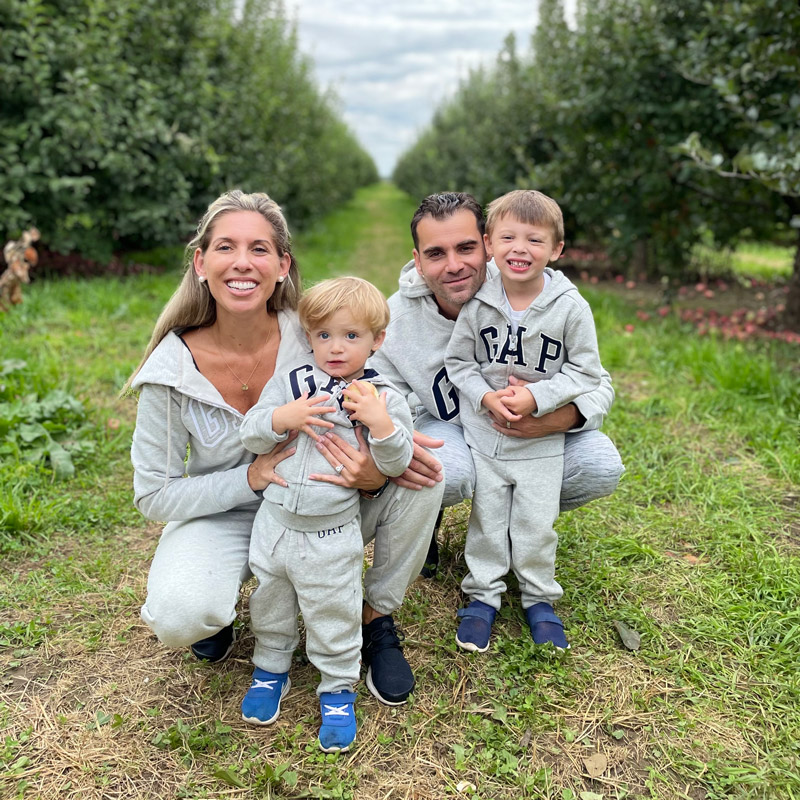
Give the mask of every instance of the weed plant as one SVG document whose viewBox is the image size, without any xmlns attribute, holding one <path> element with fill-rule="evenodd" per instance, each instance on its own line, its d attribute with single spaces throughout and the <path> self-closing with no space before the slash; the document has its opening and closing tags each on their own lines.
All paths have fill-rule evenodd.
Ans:
<svg viewBox="0 0 800 800">
<path fill-rule="evenodd" d="M 626 798 L 713 800 L 800 797 L 797 732 L 800 728 L 800 619 L 798 407 L 796 352 L 789 344 L 702 339 L 675 320 L 624 331 L 632 312 L 624 298 L 598 289 L 585 293 L 595 311 L 604 366 L 612 373 L 617 399 L 604 428 L 620 449 L 627 471 L 615 494 L 560 517 L 557 576 L 566 591 L 558 607 L 573 648 L 564 655 L 532 645 L 513 577 L 486 654 L 465 654 L 454 642 L 469 504 L 448 510 L 441 533 L 442 565 L 436 580 L 414 582 L 397 617 L 406 634 L 406 653 L 416 673 L 417 690 L 408 706 L 384 708 L 359 686 L 357 747 L 347 756 L 324 755 L 317 748 L 316 674 L 299 649 L 280 721 L 266 729 L 249 728 L 238 715 L 251 670 L 246 587 L 238 624 L 240 636 L 232 659 L 222 666 L 199 665 L 187 653 L 164 649 L 138 619 L 149 561 L 160 529 L 132 512 L 128 452 L 136 402 L 115 396 L 147 341 L 155 317 L 179 279 L 175 272 L 119 279 L 55 281 L 31 285 L 24 304 L 4 317 L 0 340 L 4 359 L 25 362 L 24 391 L 43 397 L 61 391 L 79 401 L 93 453 L 76 457 L 74 477 L 56 482 L 47 461 L 2 456 L 4 576 L 0 585 L 0 726 L 0 796 L 108 798 L 433 798 L 587 800 Z M 323 228 L 298 239 L 298 256 L 312 282 L 329 273 L 381 271 L 381 287 L 390 291 L 408 254 L 409 200 L 385 184 L 362 194 Z M 640 649 L 626 650 L 617 631 L 619 622 L 641 635 Z M 383 221 L 372 236 L 368 209 Z M 388 241 L 397 252 L 377 256 Z"/>
</svg>

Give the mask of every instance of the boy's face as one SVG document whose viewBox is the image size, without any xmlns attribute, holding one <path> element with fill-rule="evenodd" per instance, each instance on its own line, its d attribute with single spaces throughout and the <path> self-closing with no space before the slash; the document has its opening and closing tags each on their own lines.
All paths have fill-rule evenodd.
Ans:
<svg viewBox="0 0 800 800">
<path fill-rule="evenodd" d="M 564 244 L 563 240 L 555 243 L 552 230 L 548 227 L 521 222 L 511 217 L 505 217 L 498 220 L 491 234 L 484 237 L 488 254 L 493 257 L 502 277 L 505 286 L 516 288 L 521 291 L 541 291 L 543 284 L 543 271 L 548 264 L 559 259 Z"/>
<path fill-rule="evenodd" d="M 379 348 L 385 337 L 385 331 L 381 331 L 377 336 L 362 322 L 355 319 L 348 309 L 342 308 L 318 325 L 307 332 L 312 348 L 317 366 L 329 375 L 349 382 L 362 376 L 365 362 L 372 352 Z"/>
</svg>

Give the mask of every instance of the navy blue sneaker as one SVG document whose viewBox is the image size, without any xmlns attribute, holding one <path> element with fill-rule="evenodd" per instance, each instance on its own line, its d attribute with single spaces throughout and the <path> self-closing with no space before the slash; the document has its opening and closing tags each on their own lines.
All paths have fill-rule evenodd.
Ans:
<svg viewBox="0 0 800 800">
<path fill-rule="evenodd" d="M 484 652 L 488 649 L 492 626 L 497 612 L 494 608 L 478 600 L 473 600 L 467 608 L 459 609 L 457 613 L 462 619 L 456 634 L 456 642 L 462 649 L 472 652 Z"/>
<path fill-rule="evenodd" d="M 253 674 L 251 686 L 242 701 L 241 705 L 243 721 L 257 725 L 268 725 L 273 723 L 279 718 L 281 701 L 288 692 L 291 686 L 291 682 L 288 673 L 277 674 L 266 671 L 256 667 Z"/>
<path fill-rule="evenodd" d="M 552 643 L 557 650 L 565 650 L 571 648 L 564 633 L 562 620 L 558 617 L 548 603 L 541 602 L 531 606 L 525 610 L 526 617 L 534 643 L 539 644 Z"/>
<path fill-rule="evenodd" d="M 357 728 L 354 707 L 356 696 L 354 692 L 339 691 L 334 693 L 330 692 L 320 694 L 320 705 L 322 716 L 322 722 L 319 733 L 319 745 L 321 750 L 326 753 L 337 752 L 346 752 L 355 740 Z"/>
<path fill-rule="evenodd" d="M 362 661 L 368 667 L 365 682 L 371 694 L 386 705 L 395 706 L 404 704 L 414 688 L 415 680 L 410 667 L 403 654 L 401 643 L 404 638 L 402 632 L 398 630 L 391 615 L 385 615 L 377 618 L 366 625 L 362 625 Z"/>
<path fill-rule="evenodd" d="M 231 654 L 235 641 L 235 636 L 234 625 L 231 623 L 210 637 L 200 640 L 191 645 L 191 651 L 198 660 L 206 661 L 212 663 L 219 663 L 225 661 Z"/>
</svg>

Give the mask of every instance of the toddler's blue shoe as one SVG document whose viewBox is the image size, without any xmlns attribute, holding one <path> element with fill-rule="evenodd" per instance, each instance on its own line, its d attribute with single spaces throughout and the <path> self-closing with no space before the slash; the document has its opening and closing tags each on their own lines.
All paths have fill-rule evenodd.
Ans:
<svg viewBox="0 0 800 800">
<path fill-rule="evenodd" d="M 462 619 L 456 634 L 456 642 L 462 649 L 473 652 L 484 652 L 488 649 L 492 626 L 497 612 L 494 608 L 478 600 L 473 600 L 467 608 L 459 609 L 457 613 Z"/>
<path fill-rule="evenodd" d="M 552 606 L 544 602 L 539 602 L 526 609 L 525 613 L 534 643 L 539 644 L 552 643 L 556 649 L 565 650 L 570 648 L 564 633 L 562 620 L 554 612 Z"/>
<path fill-rule="evenodd" d="M 266 671 L 256 667 L 253 674 L 251 686 L 244 697 L 241 705 L 243 721 L 257 725 L 268 725 L 273 723 L 279 718 L 281 701 L 290 689 L 291 683 L 288 673 L 277 674 Z"/>
<path fill-rule="evenodd" d="M 341 691 L 336 693 L 328 692 L 320 694 L 320 704 L 322 716 L 322 723 L 319 733 L 319 745 L 322 751 L 327 753 L 336 752 L 345 752 L 355 740 L 357 728 L 354 706 L 356 696 L 354 692 Z"/>
</svg>

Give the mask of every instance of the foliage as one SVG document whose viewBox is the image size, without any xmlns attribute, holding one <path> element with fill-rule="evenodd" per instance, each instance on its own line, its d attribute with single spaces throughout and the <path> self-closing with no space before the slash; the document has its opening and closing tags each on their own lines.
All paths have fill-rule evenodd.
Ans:
<svg viewBox="0 0 800 800">
<path fill-rule="evenodd" d="M 375 166 L 339 118 L 334 99 L 317 90 L 279 0 L 140 0 L 56 2 L 41 0 L 5 0 L 0 7 L 0 118 L 4 133 L 0 147 L 0 233 L 7 234 L 36 223 L 48 248 L 64 252 L 76 250 L 91 258 L 107 260 L 113 250 L 171 242 L 190 232 L 192 222 L 217 193 L 237 185 L 249 191 L 266 190 L 284 205 L 293 223 L 301 223 L 334 206 L 360 186 L 377 178 Z"/>
<path fill-rule="evenodd" d="M 695 243 L 710 235 L 716 246 L 734 243 L 743 234 L 756 239 L 769 237 L 796 212 L 783 201 L 768 173 L 776 180 L 797 162 L 797 110 L 798 34 L 788 0 L 770 0 L 778 16 L 763 13 L 762 3 L 729 2 L 721 19 L 716 5 L 700 0 L 600 0 L 582 5 L 574 31 L 565 25 L 562 0 L 542 0 L 531 56 L 518 57 L 508 42 L 493 69 L 474 72 L 397 164 L 394 179 L 408 192 L 418 196 L 454 187 L 472 191 L 483 203 L 512 188 L 535 187 L 557 198 L 564 208 L 569 237 L 605 246 L 616 261 L 652 275 L 677 275 L 685 269 Z M 714 142 L 713 154 L 723 153 L 764 180 L 730 182 L 717 170 L 700 170 L 686 157 L 687 141 L 696 143 Z M 724 156 L 709 155 L 719 167 Z M 735 57 L 727 59 L 730 44 Z"/>
</svg>

